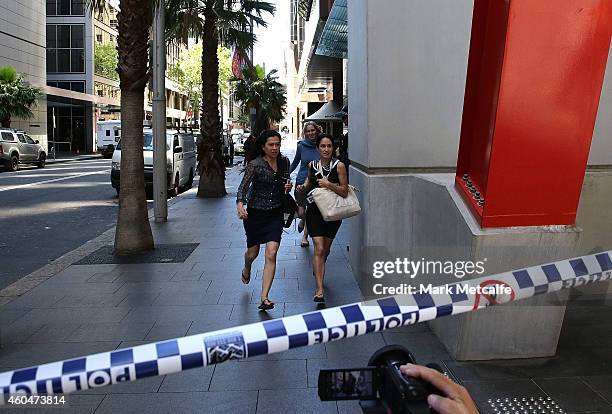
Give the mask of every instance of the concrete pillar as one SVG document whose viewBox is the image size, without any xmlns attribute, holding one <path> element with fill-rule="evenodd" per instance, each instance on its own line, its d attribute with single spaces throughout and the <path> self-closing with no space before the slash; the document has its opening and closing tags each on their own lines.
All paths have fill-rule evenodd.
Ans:
<svg viewBox="0 0 612 414">
<path fill-rule="evenodd" d="M 591 217 L 576 227 L 534 227 L 514 229 L 481 229 L 471 211 L 466 208 L 453 185 L 460 136 L 473 7 L 472 0 L 386 0 L 383 8 L 377 0 L 354 0 L 348 6 L 349 41 L 348 86 L 351 116 L 349 130 L 350 137 L 351 183 L 359 188 L 362 214 L 345 222 L 349 232 L 350 262 L 365 296 L 371 296 L 372 261 L 398 257 L 411 259 L 476 260 L 487 258 L 486 274 L 516 269 L 589 252 L 609 245 L 612 223 L 597 222 Z M 554 354 L 564 314 L 564 307 L 549 306 L 554 298 L 542 297 L 526 303 L 487 309 L 461 317 L 444 318 L 430 325 L 454 357 L 460 359 L 535 357 Z M 583 189 L 578 217 L 588 217 L 585 208 L 597 215 L 595 205 L 604 208 L 602 188 L 612 191 L 612 180 L 608 175 L 588 180 Z M 598 148 L 610 148 L 605 132 L 612 124 L 610 114 L 599 110 L 594 141 Z M 434 274 L 416 279 L 417 283 L 441 285 L 458 279 Z M 610 108 L 612 93 L 608 76 L 602 96 L 603 108 Z M 600 153 L 590 155 L 600 164 L 612 165 L 612 152 L 605 156 Z"/>
<path fill-rule="evenodd" d="M 92 153 L 96 151 L 95 144 L 95 133 L 96 129 L 95 122 L 95 108 L 93 102 L 85 102 L 84 131 L 84 140 L 85 148 L 83 148 L 83 153 Z"/>
</svg>

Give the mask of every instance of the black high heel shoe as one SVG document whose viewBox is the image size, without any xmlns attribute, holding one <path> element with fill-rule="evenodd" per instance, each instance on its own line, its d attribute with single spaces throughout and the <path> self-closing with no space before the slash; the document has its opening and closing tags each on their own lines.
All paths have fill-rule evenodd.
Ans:
<svg viewBox="0 0 612 414">
<path fill-rule="evenodd" d="M 241 280 L 243 284 L 249 284 L 250 282 L 251 276 L 245 277 L 244 272 L 244 268 L 241 272 Z"/>
<path fill-rule="evenodd" d="M 267 298 L 266 298 L 262 300 L 260 305 L 259 305 L 258 309 L 262 310 L 266 310 L 273 309 L 274 307 L 274 303 L 272 302 Z"/>
<path fill-rule="evenodd" d="M 324 303 L 325 301 L 324 294 L 317 295 L 315 294 L 313 301 L 317 303 Z"/>
</svg>

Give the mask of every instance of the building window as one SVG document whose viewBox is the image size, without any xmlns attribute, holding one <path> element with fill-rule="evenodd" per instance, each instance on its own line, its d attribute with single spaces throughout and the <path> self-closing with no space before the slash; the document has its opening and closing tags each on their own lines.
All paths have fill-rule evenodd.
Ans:
<svg viewBox="0 0 612 414">
<path fill-rule="evenodd" d="M 100 82 L 95 82 L 94 85 L 95 94 L 98 96 L 116 99 L 120 99 L 120 89 L 116 87 Z"/>
<path fill-rule="evenodd" d="M 48 81 L 47 84 L 49 86 L 83 93 L 85 92 L 85 82 L 81 81 Z"/>
<path fill-rule="evenodd" d="M 46 0 L 46 12 L 47 16 L 61 16 L 65 15 L 82 16 L 84 15 L 85 7 L 85 0 Z"/>
<path fill-rule="evenodd" d="M 118 10 L 113 7 L 107 0 L 99 7 L 94 10 L 94 18 L 98 21 L 114 29 L 118 29 L 118 17 L 117 19 Z"/>
<path fill-rule="evenodd" d="M 83 73 L 85 69 L 84 64 L 84 25 L 47 25 L 47 73 Z"/>
</svg>

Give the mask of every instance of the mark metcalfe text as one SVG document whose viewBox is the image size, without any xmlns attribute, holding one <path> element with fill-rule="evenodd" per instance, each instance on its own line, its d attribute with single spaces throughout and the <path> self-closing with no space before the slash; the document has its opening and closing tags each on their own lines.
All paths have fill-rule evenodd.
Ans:
<svg viewBox="0 0 612 414">
<path fill-rule="evenodd" d="M 375 284 L 372 289 L 374 294 L 379 295 L 404 295 L 419 294 L 442 295 L 447 294 L 454 295 L 458 294 L 477 295 L 490 295 L 495 296 L 512 294 L 512 287 L 497 284 L 488 286 L 476 286 L 465 283 L 457 283 L 455 284 L 438 286 L 434 286 L 430 284 L 411 285 L 407 284 L 403 284 L 396 286 L 385 286 L 381 284 Z"/>
</svg>

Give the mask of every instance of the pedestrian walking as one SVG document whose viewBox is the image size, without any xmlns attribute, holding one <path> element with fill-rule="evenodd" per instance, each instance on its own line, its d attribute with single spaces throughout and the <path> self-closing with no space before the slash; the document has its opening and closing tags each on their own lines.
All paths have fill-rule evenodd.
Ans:
<svg viewBox="0 0 612 414">
<path fill-rule="evenodd" d="M 259 156 L 246 165 L 243 178 L 237 192 L 237 198 L 236 203 L 238 216 L 243 222 L 247 240 L 247 249 L 244 255 L 244 267 L 241 273 L 242 282 L 246 284 L 250 283 L 252 262 L 258 257 L 261 244 L 265 244 L 265 261 L 259 309 L 266 310 L 274 308 L 274 304 L 268 297 L 275 274 L 277 253 L 280 244 L 283 225 L 283 215 L 282 200 L 285 193 L 291 190 L 292 186 L 288 172 L 289 160 L 280 154 L 281 136 L 276 130 L 263 130 L 256 142 L 259 149 Z"/>
<path fill-rule="evenodd" d="M 296 186 L 304 183 L 307 177 L 309 163 L 319 159 L 319 153 L 316 146 L 316 140 L 318 135 L 322 133 L 322 128 L 314 122 L 310 121 L 304 124 L 302 133 L 303 139 L 297 143 L 296 155 L 291 164 L 289 173 L 291 173 L 300 165 L 296 179 Z M 305 220 L 306 201 L 305 194 L 298 192 L 296 187 L 294 194 L 296 202 L 298 206 L 298 217 L 301 219 L 298 225 L 298 232 L 303 232 L 303 236 L 301 242 L 301 247 L 309 247 L 308 236 L 308 231 Z"/>
<path fill-rule="evenodd" d="M 309 165 L 308 176 L 304 184 L 296 187 L 299 193 L 305 194 L 315 188 L 327 188 L 345 199 L 349 193 L 346 165 L 334 157 L 335 151 L 333 137 L 328 134 L 321 134 L 317 139 L 316 144 L 320 157 L 319 161 L 312 161 Z M 316 281 L 316 289 L 314 297 L 314 302 L 325 302 L 324 295 L 324 287 L 325 265 L 334 239 L 341 225 L 342 220 L 332 221 L 324 221 L 320 211 L 315 203 L 308 203 L 305 218 L 307 227 L 314 242 L 313 270 Z"/>
</svg>

